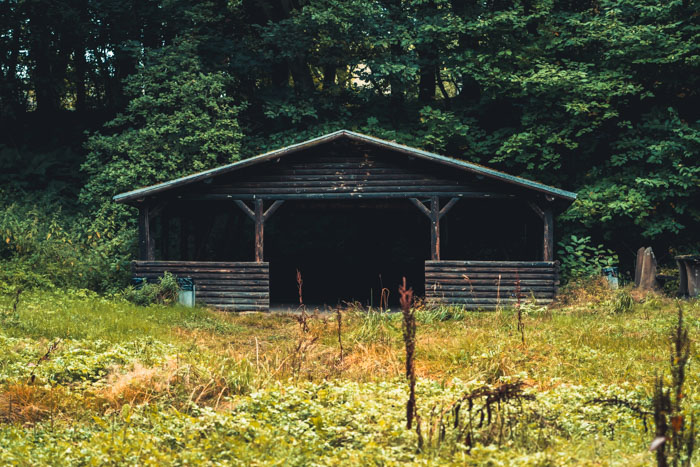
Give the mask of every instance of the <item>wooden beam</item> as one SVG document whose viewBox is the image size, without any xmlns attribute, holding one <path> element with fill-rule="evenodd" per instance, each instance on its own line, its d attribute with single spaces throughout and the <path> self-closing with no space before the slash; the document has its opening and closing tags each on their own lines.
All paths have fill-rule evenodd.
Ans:
<svg viewBox="0 0 700 467">
<path fill-rule="evenodd" d="M 335 200 L 350 199 L 389 199 L 422 198 L 434 196 L 453 197 L 475 199 L 515 199 L 516 195 L 510 194 L 487 192 L 456 192 L 452 191 L 446 192 L 426 191 L 422 192 L 416 191 L 384 192 L 366 192 L 322 193 L 314 192 L 310 193 L 306 190 L 299 189 L 292 193 L 281 194 L 271 193 L 208 193 L 179 195 L 178 199 L 187 201 L 244 200 L 262 199 L 269 200 L 322 200 L 331 199 Z"/>
<path fill-rule="evenodd" d="M 534 202 L 528 202 L 528 204 L 533 211 L 537 214 L 540 219 L 544 220 L 544 211 Z"/>
<path fill-rule="evenodd" d="M 419 200 L 416 198 L 409 198 L 409 201 L 415 205 L 419 210 L 429 218 L 431 218 L 431 213 L 429 209 Z"/>
<path fill-rule="evenodd" d="M 263 218 L 263 222 L 267 221 L 274 213 L 284 202 L 284 200 L 275 200 L 271 206 L 265 211 Z"/>
<path fill-rule="evenodd" d="M 139 260 L 148 260 L 148 240 L 149 232 L 148 205 L 144 204 L 139 206 L 138 226 L 139 248 Z"/>
<path fill-rule="evenodd" d="M 255 224 L 255 261 L 259 263 L 263 262 L 264 232 L 264 222 L 263 199 L 255 199 L 255 206 L 254 216 Z"/>
<path fill-rule="evenodd" d="M 179 259 L 182 260 L 187 260 L 189 257 L 188 243 L 189 237 L 189 225 L 184 215 L 179 215 L 179 250 L 180 248 Z"/>
<path fill-rule="evenodd" d="M 433 196 L 431 199 L 430 211 L 431 225 L 431 259 L 434 261 L 440 261 L 440 216 L 439 197 Z"/>
<path fill-rule="evenodd" d="M 161 230 L 160 234 L 161 242 L 161 259 L 167 260 L 170 256 L 169 249 L 170 251 L 170 243 L 169 241 L 171 237 L 170 234 L 170 218 L 167 211 L 160 216 L 160 222 Z"/>
<path fill-rule="evenodd" d="M 236 199 L 237 200 L 234 200 L 235 203 L 248 217 L 254 221 L 256 219 L 254 211 L 250 209 L 244 201 Z"/>
<path fill-rule="evenodd" d="M 454 197 L 450 199 L 450 200 L 439 212 L 439 217 L 441 218 L 455 205 L 458 200 L 459 202 L 459 198 L 455 197 Z"/>
<path fill-rule="evenodd" d="M 155 259 L 153 237 L 152 239 L 150 224 L 150 207 L 147 203 L 139 207 L 139 255 L 141 260 L 151 260 Z"/>
<path fill-rule="evenodd" d="M 553 235 L 554 225 L 552 209 L 550 208 L 545 208 L 543 211 L 543 222 L 544 226 L 543 239 L 543 261 L 554 261 L 554 243 Z"/>
</svg>

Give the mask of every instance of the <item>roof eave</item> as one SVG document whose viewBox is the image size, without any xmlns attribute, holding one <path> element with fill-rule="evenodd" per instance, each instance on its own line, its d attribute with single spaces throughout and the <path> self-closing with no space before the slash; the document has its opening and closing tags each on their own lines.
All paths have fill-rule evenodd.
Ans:
<svg viewBox="0 0 700 467">
<path fill-rule="evenodd" d="M 346 136 L 355 141 L 367 142 L 412 156 L 439 163 L 487 177 L 541 192 L 545 194 L 572 202 L 577 198 L 577 194 L 519 177 L 510 175 L 496 170 L 411 147 L 355 132 L 343 129 L 322 136 L 230 164 L 176 179 L 147 187 L 115 195 L 112 200 L 121 203 L 131 203 L 159 193 L 163 191 L 196 182 L 280 157 L 284 155 L 302 150 Z"/>
</svg>

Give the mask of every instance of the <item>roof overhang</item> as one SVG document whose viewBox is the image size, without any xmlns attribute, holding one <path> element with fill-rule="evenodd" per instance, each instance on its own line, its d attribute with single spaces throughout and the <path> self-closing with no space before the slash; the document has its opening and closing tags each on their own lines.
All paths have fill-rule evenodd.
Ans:
<svg viewBox="0 0 700 467">
<path fill-rule="evenodd" d="M 221 175 L 278 158 L 326 143 L 341 139 L 347 139 L 372 145 L 444 165 L 539 192 L 546 196 L 570 202 L 574 201 L 577 197 L 576 193 L 549 186 L 538 182 L 515 176 L 476 164 L 452 158 L 393 142 L 347 130 L 338 131 L 237 162 L 165 182 L 116 195 L 113 199 L 120 203 L 132 203 L 169 190 L 209 179 L 216 176 Z"/>
</svg>

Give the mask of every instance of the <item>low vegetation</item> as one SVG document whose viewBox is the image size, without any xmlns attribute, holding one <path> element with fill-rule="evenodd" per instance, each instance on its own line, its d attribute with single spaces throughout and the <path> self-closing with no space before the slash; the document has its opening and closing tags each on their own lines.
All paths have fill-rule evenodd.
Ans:
<svg viewBox="0 0 700 467">
<path fill-rule="evenodd" d="M 563 465 L 653 465 L 658 452 L 648 452 L 655 435 L 654 413 L 655 387 L 672 388 L 678 374 L 669 367 L 671 333 L 677 332 L 677 301 L 654 294 L 641 298 L 627 292 L 587 291 L 570 287 L 561 304 L 550 309 L 526 303 L 520 311 L 470 312 L 453 308 L 415 309 L 415 416 L 412 430 L 406 429 L 406 402 L 409 395 L 401 314 L 348 308 L 332 314 L 308 312 L 308 316 L 224 313 L 200 308 L 134 305 L 119 296 L 107 297 L 84 291 L 21 293 L 0 295 L 0 464 L 157 464 L 172 463 L 293 464 L 424 464 Z M 670 434 L 682 415 L 686 434 L 700 411 L 698 347 L 690 345 L 681 399 L 671 390 L 674 414 L 669 419 Z M 700 302 L 681 302 L 689 340 L 696 342 L 700 325 Z"/>
</svg>

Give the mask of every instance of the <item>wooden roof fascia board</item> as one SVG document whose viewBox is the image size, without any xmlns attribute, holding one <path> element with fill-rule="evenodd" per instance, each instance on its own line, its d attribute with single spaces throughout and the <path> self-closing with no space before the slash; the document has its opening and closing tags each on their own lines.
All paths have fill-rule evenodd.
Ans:
<svg viewBox="0 0 700 467">
<path fill-rule="evenodd" d="M 367 143 L 430 161 L 437 162 L 447 166 L 467 171 L 494 179 L 551 195 L 571 201 L 576 200 L 576 193 L 571 192 L 481 166 L 476 164 L 451 158 L 430 152 L 347 130 L 340 130 L 328 134 L 230 164 L 151 186 L 119 194 L 113 197 L 115 201 L 125 203 L 132 202 L 174 188 L 206 179 L 270 160 L 324 143 L 333 141 L 342 137 L 347 137 L 355 141 Z"/>
</svg>

